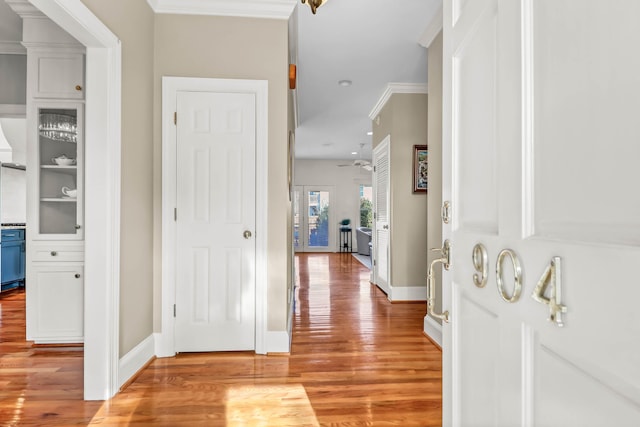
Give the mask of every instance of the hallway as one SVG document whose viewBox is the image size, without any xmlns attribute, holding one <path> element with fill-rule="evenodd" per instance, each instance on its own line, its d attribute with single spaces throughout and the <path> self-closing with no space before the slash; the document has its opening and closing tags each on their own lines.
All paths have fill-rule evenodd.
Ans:
<svg viewBox="0 0 640 427">
<path fill-rule="evenodd" d="M 173 358 L 157 359 L 130 385 L 111 402 L 86 402 L 80 401 L 82 358 L 50 351 L 36 351 L 27 343 L 9 345 L 6 340 L 24 336 L 15 330 L 21 303 L 17 297 L 0 299 L 2 330 L 0 347 L 5 352 L 15 347 L 18 353 L 2 355 L 0 359 L 0 420 L 7 426 L 36 425 L 100 425 L 235 426 L 421 426 L 439 426 L 441 417 L 441 352 L 422 335 L 424 303 L 391 304 L 382 292 L 368 282 L 369 271 L 349 254 L 301 254 L 295 257 L 298 274 L 291 354 L 262 356 L 251 353 L 207 353 L 181 354 Z"/>
</svg>

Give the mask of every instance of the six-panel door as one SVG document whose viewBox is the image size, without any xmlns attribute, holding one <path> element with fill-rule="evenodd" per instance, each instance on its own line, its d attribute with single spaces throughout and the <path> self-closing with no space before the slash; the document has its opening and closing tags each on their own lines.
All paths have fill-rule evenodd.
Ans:
<svg viewBox="0 0 640 427">
<path fill-rule="evenodd" d="M 450 311 L 450 322 L 444 324 L 444 425 L 465 426 L 640 426 L 640 316 L 637 309 L 640 287 L 635 285 L 640 257 L 640 199 L 635 188 L 640 180 L 637 114 L 640 109 L 640 61 L 634 53 L 640 43 L 640 4 L 635 1 L 492 0 L 444 1 L 444 199 L 452 202 L 452 221 L 442 229 L 452 245 L 452 268 L 443 276 L 444 308 Z"/>
</svg>

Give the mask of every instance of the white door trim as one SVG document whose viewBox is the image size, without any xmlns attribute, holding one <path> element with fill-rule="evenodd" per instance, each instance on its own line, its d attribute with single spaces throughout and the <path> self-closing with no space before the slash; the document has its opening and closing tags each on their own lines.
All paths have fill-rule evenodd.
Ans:
<svg viewBox="0 0 640 427">
<path fill-rule="evenodd" d="M 84 380 L 84 399 L 89 400 L 106 400 L 118 392 L 119 337 L 120 232 L 121 126 L 121 46 L 119 40 L 80 0 L 28 0 L 62 28 L 86 46 L 85 140 L 91 142 L 86 146 L 85 159 L 85 257 Z"/>
<path fill-rule="evenodd" d="M 164 76 L 162 80 L 162 303 L 161 330 L 156 348 L 158 357 L 169 357 L 175 355 L 173 306 L 175 302 L 176 286 L 176 223 L 174 219 L 174 208 L 176 208 L 176 127 L 173 121 L 178 91 L 254 93 L 256 97 L 256 273 L 256 302 L 255 353 L 266 354 L 266 336 L 267 320 L 266 316 L 267 286 L 267 247 L 268 137 L 268 82 L 264 80 L 246 80 L 174 77 Z"/>
</svg>

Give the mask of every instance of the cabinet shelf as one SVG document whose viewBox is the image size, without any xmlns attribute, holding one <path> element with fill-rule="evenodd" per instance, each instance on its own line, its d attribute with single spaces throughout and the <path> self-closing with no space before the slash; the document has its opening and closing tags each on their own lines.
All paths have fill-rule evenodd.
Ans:
<svg viewBox="0 0 640 427">
<path fill-rule="evenodd" d="M 72 175 L 76 174 L 77 170 L 77 165 L 64 166 L 56 165 L 42 165 L 39 167 L 43 170 L 50 171 L 56 173 L 70 174 Z"/>
<path fill-rule="evenodd" d="M 77 198 L 71 198 L 53 197 L 49 197 L 45 198 L 41 198 L 40 201 L 43 202 L 77 202 Z"/>
</svg>

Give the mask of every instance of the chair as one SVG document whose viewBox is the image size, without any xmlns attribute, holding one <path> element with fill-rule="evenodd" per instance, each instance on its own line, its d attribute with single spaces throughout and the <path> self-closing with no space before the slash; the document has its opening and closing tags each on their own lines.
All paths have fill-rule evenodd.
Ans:
<svg viewBox="0 0 640 427">
<path fill-rule="evenodd" d="M 356 230 L 356 234 L 357 250 L 358 254 L 370 256 L 370 245 L 372 233 L 371 232 L 371 228 L 365 227 L 358 227 Z"/>
</svg>

